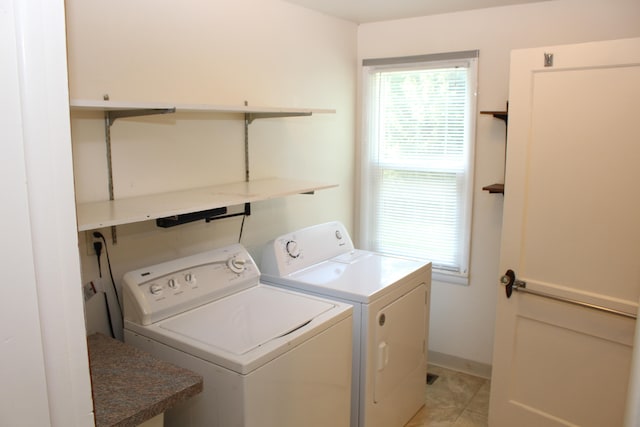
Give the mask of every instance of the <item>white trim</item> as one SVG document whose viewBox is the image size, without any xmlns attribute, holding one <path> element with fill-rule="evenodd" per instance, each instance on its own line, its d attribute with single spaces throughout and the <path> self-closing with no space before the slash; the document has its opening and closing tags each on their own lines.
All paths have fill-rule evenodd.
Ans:
<svg viewBox="0 0 640 427">
<path fill-rule="evenodd" d="M 434 351 L 428 351 L 428 357 L 429 365 L 437 366 L 477 376 L 482 378 L 491 379 L 492 365 L 474 361 L 463 358 Z"/>
<path fill-rule="evenodd" d="M 432 270 L 432 280 L 435 282 L 439 282 L 455 284 L 460 285 L 465 285 L 465 286 L 469 284 L 469 279 L 468 275 L 457 274 L 455 273 L 450 273 L 443 270 Z"/>
<path fill-rule="evenodd" d="M 65 13 L 63 0 L 28 0 L 16 3 L 15 20 L 16 24 L 20 106 L 23 123 L 25 161 L 35 274 L 44 354 L 44 365 L 51 426 L 92 426 L 94 422 L 85 328 L 84 324 L 76 225 L 67 77 Z"/>
<path fill-rule="evenodd" d="M 479 50 L 468 50 L 470 51 L 448 52 L 422 55 L 418 55 L 401 57 L 383 58 L 363 59 L 362 64 L 364 67 L 371 66 L 392 65 L 414 63 L 420 63 L 440 61 L 448 61 L 473 58 L 478 58 L 479 54 Z"/>
</svg>

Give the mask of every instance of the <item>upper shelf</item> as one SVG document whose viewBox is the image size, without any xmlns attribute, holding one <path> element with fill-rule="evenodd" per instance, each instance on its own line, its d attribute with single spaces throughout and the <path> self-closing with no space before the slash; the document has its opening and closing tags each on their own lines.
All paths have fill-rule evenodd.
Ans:
<svg viewBox="0 0 640 427">
<path fill-rule="evenodd" d="M 308 115 L 322 113 L 334 113 L 337 111 L 332 109 L 299 108 L 260 107 L 254 106 L 240 106 L 197 104 L 167 104 L 155 103 L 121 102 L 71 99 L 70 104 L 70 109 L 78 111 L 113 111 L 152 110 L 168 112 L 201 113 L 233 113 L 252 114 L 279 117 L 294 115 Z"/>
<path fill-rule="evenodd" d="M 336 187 L 336 184 L 328 184 L 298 180 L 275 178 L 248 181 L 177 191 L 119 199 L 111 201 L 104 201 L 81 203 L 77 205 L 78 231 L 83 231 L 173 216 L 193 212 L 201 211 L 282 197 Z"/>
<path fill-rule="evenodd" d="M 311 193 L 317 190 L 335 187 L 338 185 L 295 180 L 273 178 L 178 191 L 112 200 L 77 204 L 78 230 L 83 231 L 203 211 L 303 193 Z M 258 118 L 309 116 L 315 113 L 335 113 L 335 110 L 327 109 L 261 107 L 194 104 L 175 105 L 171 104 L 103 101 L 72 99 L 69 104 L 72 111 L 98 111 L 106 113 L 108 127 L 117 119 L 121 118 L 170 113 L 230 113 L 243 114 L 247 124 Z"/>
</svg>

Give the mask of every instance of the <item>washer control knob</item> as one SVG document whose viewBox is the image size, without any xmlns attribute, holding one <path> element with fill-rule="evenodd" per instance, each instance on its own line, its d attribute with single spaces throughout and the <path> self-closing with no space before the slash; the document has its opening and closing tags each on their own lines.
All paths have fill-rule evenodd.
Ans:
<svg viewBox="0 0 640 427">
<path fill-rule="evenodd" d="M 161 294 L 163 290 L 163 286 L 159 284 L 155 283 L 154 283 L 150 285 L 149 290 L 152 295 L 159 295 Z"/>
<path fill-rule="evenodd" d="M 196 283 L 196 278 L 194 274 L 192 273 L 186 273 L 184 277 L 186 283 L 187 283 L 192 285 Z"/>
<path fill-rule="evenodd" d="M 237 274 L 241 273 L 245 270 L 246 266 L 246 260 L 237 258 L 236 257 L 232 257 L 227 260 L 227 266 L 228 266 L 230 270 Z"/>
<path fill-rule="evenodd" d="M 287 254 L 292 258 L 298 258 L 300 255 L 300 250 L 298 246 L 298 243 L 294 240 L 290 240 L 286 243 L 285 247 Z"/>
<path fill-rule="evenodd" d="M 175 290 L 179 289 L 180 285 L 174 278 L 170 278 L 167 283 L 168 287 Z"/>
</svg>

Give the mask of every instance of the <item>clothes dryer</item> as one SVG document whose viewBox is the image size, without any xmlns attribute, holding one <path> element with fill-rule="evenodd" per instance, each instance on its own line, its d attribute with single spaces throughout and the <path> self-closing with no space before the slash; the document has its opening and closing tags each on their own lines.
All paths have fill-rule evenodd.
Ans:
<svg viewBox="0 0 640 427">
<path fill-rule="evenodd" d="M 125 341 L 160 358 L 203 375 L 204 388 L 202 393 L 165 413 L 165 426 L 194 427 L 251 427 L 348 426 L 350 417 L 352 308 L 347 304 L 259 283 L 259 270 L 245 248 L 238 244 L 135 270 L 124 275 L 124 288 Z"/>
<path fill-rule="evenodd" d="M 388 256 L 368 251 L 355 249 L 346 228 L 340 222 L 331 222 L 310 227 L 280 236 L 267 244 L 263 252 L 261 267 L 263 282 L 289 289 L 352 304 L 354 308 L 352 404 L 351 427 L 403 427 L 423 405 L 426 377 L 431 276 L 431 263 L 417 260 Z"/>
</svg>

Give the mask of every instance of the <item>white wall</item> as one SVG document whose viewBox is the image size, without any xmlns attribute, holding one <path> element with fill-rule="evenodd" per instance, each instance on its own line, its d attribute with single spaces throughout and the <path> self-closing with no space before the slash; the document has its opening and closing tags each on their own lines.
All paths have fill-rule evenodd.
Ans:
<svg viewBox="0 0 640 427">
<path fill-rule="evenodd" d="M 350 230 L 353 225 L 353 197 L 356 72 L 356 25 L 276 0 L 185 0 L 180 2 L 151 0 L 127 1 L 67 0 L 69 81 L 71 98 L 100 100 L 105 92 L 115 101 L 242 105 L 245 101 L 257 106 L 326 108 L 337 110 L 336 114 L 320 114 L 308 117 L 255 120 L 250 126 L 250 171 L 253 179 L 275 176 L 339 184 L 339 188 L 252 204 L 252 215 L 246 219 L 242 241 L 259 263 L 263 244 L 278 235 L 301 227 L 331 220 L 342 220 Z M 115 121 L 112 131 L 115 195 L 121 197 L 244 180 L 243 120 L 239 117 L 171 115 Z M 125 271 L 238 241 L 241 219 L 237 218 L 206 224 L 202 221 L 169 229 L 156 228 L 154 221 L 117 227 L 118 245 L 112 246 L 108 229 L 100 230 L 108 240 L 111 261 L 117 283 Z M 72 126 L 76 196 L 79 202 L 108 199 L 103 121 L 100 114 L 72 113 Z M 85 248 L 85 234 L 79 233 L 84 282 L 97 278 L 96 261 Z"/>
<path fill-rule="evenodd" d="M 361 25 L 358 31 L 358 59 L 400 56 L 480 49 L 478 111 L 503 109 L 508 98 L 509 59 L 511 49 L 640 36 L 640 2 L 636 0 L 555 0 L 553 1 Z M 468 287 L 439 283 L 434 283 L 431 305 L 430 351 L 440 355 L 452 356 L 459 368 L 475 369 L 490 366 L 492 354 L 496 291 L 503 293 L 497 282 L 501 274 L 498 268 L 502 205 L 502 196 L 481 191 L 483 186 L 496 182 L 503 182 L 504 164 L 504 122 L 482 114 L 477 121 L 474 207 L 470 280 Z"/>
</svg>

